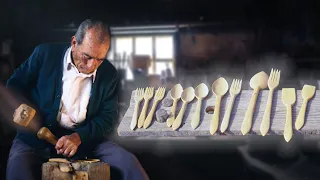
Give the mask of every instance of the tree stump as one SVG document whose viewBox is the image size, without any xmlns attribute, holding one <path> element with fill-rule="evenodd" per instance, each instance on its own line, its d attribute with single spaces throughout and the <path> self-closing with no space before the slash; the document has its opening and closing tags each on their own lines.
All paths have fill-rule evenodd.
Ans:
<svg viewBox="0 0 320 180">
<path fill-rule="evenodd" d="M 42 168 L 42 180 L 110 180 L 110 167 L 107 163 L 99 162 L 101 161 L 95 159 L 93 160 L 79 160 L 74 162 L 70 162 L 65 159 L 55 158 L 51 159 L 49 159 L 49 161 L 45 163 L 43 163 Z"/>
</svg>

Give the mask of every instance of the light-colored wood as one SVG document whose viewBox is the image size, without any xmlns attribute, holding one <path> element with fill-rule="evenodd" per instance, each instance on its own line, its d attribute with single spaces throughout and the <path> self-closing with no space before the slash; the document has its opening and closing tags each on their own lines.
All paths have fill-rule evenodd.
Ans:
<svg viewBox="0 0 320 180">
<path fill-rule="evenodd" d="M 130 127 L 132 131 L 133 130 L 134 130 L 137 124 L 138 119 L 138 115 L 139 111 L 140 103 L 143 99 L 144 95 L 144 88 L 137 88 L 137 90 L 135 92 L 135 101 L 136 103 L 134 112 Z"/>
<path fill-rule="evenodd" d="M 175 130 L 176 130 L 181 126 L 182 122 L 185 112 L 187 106 L 189 102 L 190 102 L 194 99 L 195 95 L 194 89 L 193 87 L 189 87 L 185 89 L 182 94 L 181 99 L 183 103 L 183 104 L 180 110 L 178 115 L 174 121 L 172 125 L 172 129 Z"/>
<path fill-rule="evenodd" d="M 260 133 L 261 131 L 262 136 L 265 136 L 269 130 L 270 126 L 270 118 L 272 105 L 273 93 L 275 89 L 279 84 L 281 71 L 276 69 L 271 69 L 271 72 L 268 81 L 269 93 L 267 103 L 262 121 L 260 128 Z"/>
<path fill-rule="evenodd" d="M 65 158 L 51 158 L 47 161 L 52 162 L 66 163 L 70 163 L 70 161 L 69 161 Z"/>
<path fill-rule="evenodd" d="M 153 103 L 152 107 L 146 119 L 145 119 L 143 127 L 145 128 L 145 129 L 149 127 L 151 123 L 154 116 L 154 113 L 159 102 L 164 98 L 165 94 L 165 89 L 167 88 L 161 87 L 160 86 L 156 92 Z"/>
<path fill-rule="evenodd" d="M 181 84 L 176 84 L 170 91 L 170 96 L 173 100 L 173 104 L 171 108 L 171 112 L 169 117 L 166 123 L 168 127 L 171 127 L 175 119 L 175 116 L 177 104 L 181 97 L 183 90 L 183 86 L 182 88 Z"/>
<path fill-rule="evenodd" d="M 217 99 L 215 106 L 214 113 L 211 120 L 210 128 L 210 132 L 212 135 L 215 134 L 218 129 L 219 124 L 220 110 L 220 106 L 222 97 L 226 94 L 229 88 L 228 83 L 224 78 L 220 77 L 212 84 L 212 91 L 215 95 Z"/>
<path fill-rule="evenodd" d="M 147 87 L 145 91 L 144 98 L 144 104 L 138 120 L 138 128 L 142 128 L 143 125 L 147 114 L 148 105 L 150 100 L 153 96 L 154 92 L 154 87 Z"/>
<path fill-rule="evenodd" d="M 303 101 L 302 105 L 301 107 L 297 118 L 295 122 L 295 128 L 299 130 L 300 129 L 301 129 L 304 124 L 305 120 L 305 115 L 308 102 L 314 95 L 317 87 L 309 85 L 304 85 L 302 91 L 301 90 Z"/>
<path fill-rule="evenodd" d="M 247 134 L 251 129 L 252 125 L 252 121 L 255 109 L 256 103 L 257 98 L 260 90 L 267 88 L 268 84 L 268 75 L 263 71 L 261 71 L 253 76 L 250 80 L 250 87 L 255 90 L 254 91 L 251 98 L 250 103 L 247 110 L 241 127 L 241 131 L 243 135 Z"/>
<path fill-rule="evenodd" d="M 89 177 L 88 172 L 84 171 L 76 171 L 73 175 L 73 180 L 90 180 Z"/>
<path fill-rule="evenodd" d="M 18 124 L 22 126 L 27 127 L 35 115 L 36 112 L 35 109 L 34 109 L 26 104 L 21 104 L 15 111 L 13 115 L 13 121 Z"/>
<path fill-rule="evenodd" d="M 73 162 L 75 163 L 55 162 L 47 162 L 42 164 L 42 180 L 76 180 L 80 179 L 85 180 L 110 180 L 110 168 L 109 164 L 101 162 L 87 162 L 87 160 L 83 160 L 85 161 Z"/>
<path fill-rule="evenodd" d="M 194 130 L 190 125 L 192 119 L 196 109 L 197 101 L 191 101 L 188 105 L 183 119 L 182 124 L 178 130 L 174 131 L 164 123 L 155 122 L 147 129 L 137 129 L 134 131 L 130 131 L 130 125 L 133 113 L 135 103 L 134 98 L 134 90 L 129 102 L 129 106 L 122 119 L 117 129 L 119 136 L 157 137 L 186 137 L 207 136 L 211 136 L 209 130 L 212 114 L 206 113 L 205 110 L 208 106 L 215 104 L 216 98 L 210 90 L 208 97 L 203 100 L 201 119 L 199 126 Z M 232 135 L 242 135 L 241 131 L 241 127 L 245 113 L 249 103 L 253 90 L 241 90 L 240 94 L 236 97 L 231 114 L 228 128 L 224 134 L 229 136 Z M 317 90 L 314 97 L 309 102 L 306 111 L 305 125 L 299 130 L 294 129 L 294 134 L 310 135 L 313 134 L 320 134 L 320 123 L 319 119 L 320 115 L 320 90 Z M 286 108 L 283 104 L 281 99 L 282 93 L 282 89 L 276 89 L 274 93 L 273 104 L 271 112 L 271 122 L 270 129 L 266 135 L 283 135 L 284 128 L 286 117 Z M 260 135 L 260 127 L 267 101 L 269 90 L 262 90 L 259 94 L 254 114 L 252 127 L 250 132 L 246 135 Z M 303 100 L 301 96 L 297 96 L 297 98 L 292 113 L 293 120 L 295 121 L 301 107 Z M 221 114 L 225 114 L 227 103 L 231 97 L 228 92 L 222 99 L 221 104 Z M 164 107 L 160 103 L 156 109 L 163 109 L 170 113 L 170 107 Z M 180 101 L 177 106 L 177 111 L 181 110 L 182 102 Z M 301 90 L 297 90 L 296 94 L 301 94 Z M 216 133 L 212 136 L 218 136 L 220 133 Z M 169 97 L 170 92 L 168 92 L 166 97 Z M 229 81 L 230 85 L 232 80 Z"/>
<path fill-rule="evenodd" d="M 208 95 L 209 91 L 208 87 L 204 83 L 200 83 L 195 89 L 195 96 L 197 99 L 197 104 L 195 113 L 193 118 L 191 122 L 191 127 L 194 129 L 196 129 L 198 126 L 200 122 L 200 117 L 202 104 L 202 100 Z"/>
<path fill-rule="evenodd" d="M 223 133 L 226 131 L 229 125 L 229 122 L 231 113 L 234 103 L 235 99 L 240 92 L 241 90 L 242 84 L 242 80 L 240 80 L 234 79 L 231 85 L 229 92 L 231 97 L 230 97 L 227 108 L 225 112 L 224 118 L 223 119 L 221 123 L 220 131 Z"/>
<path fill-rule="evenodd" d="M 282 91 L 282 101 L 283 103 L 286 107 L 286 119 L 284 131 L 284 137 L 287 142 L 289 142 L 291 139 L 293 135 L 292 118 L 292 107 L 296 100 L 296 95 L 295 88 L 283 88 Z"/>
</svg>

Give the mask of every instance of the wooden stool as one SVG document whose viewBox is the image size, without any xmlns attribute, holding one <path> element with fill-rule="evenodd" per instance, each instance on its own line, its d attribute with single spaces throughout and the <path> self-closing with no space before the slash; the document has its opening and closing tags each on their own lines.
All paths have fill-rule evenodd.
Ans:
<svg viewBox="0 0 320 180">
<path fill-rule="evenodd" d="M 52 158 L 47 162 L 42 164 L 42 180 L 98 180 L 110 180 L 110 166 L 106 163 L 101 162 L 97 159 L 78 160 L 74 162 L 69 162 L 68 160 L 61 158 Z"/>
</svg>

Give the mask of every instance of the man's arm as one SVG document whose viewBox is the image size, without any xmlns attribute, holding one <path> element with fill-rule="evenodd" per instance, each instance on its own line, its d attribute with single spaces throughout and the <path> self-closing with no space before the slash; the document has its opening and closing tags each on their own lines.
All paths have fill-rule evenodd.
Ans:
<svg viewBox="0 0 320 180">
<path fill-rule="evenodd" d="M 103 102 L 102 108 L 97 116 L 90 120 L 86 120 L 86 124 L 83 126 L 75 129 L 75 131 L 79 134 L 81 141 L 82 144 L 86 144 L 84 143 L 91 141 L 89 140 L 102 139 L 105 134 L 110 132 L 115 122 L 117 117 L 118 105 L 118 77 L 117 73 L 115 73 L 111 83 L 110 88 Z"/>
<path fill-rule="evenodd" d="M 29 57 L 20 67 L 15 70 L 13 74 L 7 81 L 6 87 L 11 89 L 15 91 L 24 96 L 24 98 L 29 98 L 29 96 L 31 92 L 32 87 L 34 87 L 37 81 L 40 68 L 41 64 L 40 63 L 39 50 L 39 46 L 37 46 Z"/>
</svg>

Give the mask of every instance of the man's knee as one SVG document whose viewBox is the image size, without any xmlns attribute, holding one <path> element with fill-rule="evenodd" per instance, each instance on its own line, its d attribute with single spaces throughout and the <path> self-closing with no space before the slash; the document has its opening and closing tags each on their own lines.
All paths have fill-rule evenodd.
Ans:
<svg viewBox="0 0 320 180">
<path fill-rule="evenodd" d="M 124 162 L 128 165 L 136 165 L 138 161 L 135 155 L 132 153 L 122 148 L 118 151 L 118 156 L 120 160 L 120 161 Z"/>
<path fill-rule="evenodd" d="M 30 147 L 19 141 L 14 141 L 10 151 L 9 156 L 7 163 L 6 175 L 8 180 L 15 179 L 37 179 L 41 178 L 41 164 L 42 164 L 36 153 L 34 153 Z M 16 173 L 18 169 L 19 173 Z"/>
<path fill-rule="evenodd" d="M 100 156 L 101 160 L 111 164 L 112 166 L 113 164 L 116 166 L 124 166 L 129 167 L 133 165 L 137 165 L 138 161 L 135 155 L 121 147 L 114 144 L 113 144 L 111 148 L 109 143 L 106 144 L 106 148 L 101 148 L 103 149 L 99 152 L 98 156 Z M 109 148 L 107 148 L 108 145 Z"/>
</svg>

